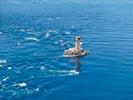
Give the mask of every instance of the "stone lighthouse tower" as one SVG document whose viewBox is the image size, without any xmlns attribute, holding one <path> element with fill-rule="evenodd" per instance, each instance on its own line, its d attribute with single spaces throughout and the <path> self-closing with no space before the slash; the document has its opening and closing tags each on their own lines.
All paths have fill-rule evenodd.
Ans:
<svg viewBox="0 0 133 100">
<path fill-rule="evenodd" d="M 63 55 L 65 56 L 63 57 L 74 57 L 83 56 L 87 54 L 87 53 L 84 49 L 80 47 L 80 36 L 76 36 L 75 47 L 67 49 L 68 50 L 65 50 Z"/>
<path fill-rule="evenodd" d="M 75 47 L 77 51 L 80 50 L 80 36 L 76 36 L 76 38 Z"/>
</svg>

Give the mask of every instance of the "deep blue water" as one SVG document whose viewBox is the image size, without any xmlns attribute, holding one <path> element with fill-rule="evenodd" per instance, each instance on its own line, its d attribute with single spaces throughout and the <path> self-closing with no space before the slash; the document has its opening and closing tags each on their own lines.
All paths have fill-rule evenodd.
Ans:
<svg viewBox="0 0 133 100">
<path fill-rule="evenodd" d="M 0 19 L 1 19 L 0 26 L 0 100 L 133 100 L 133 2 L 130 0 L 123 1 L 117 0 L 119 1 L 109 0 L 108 2 L 104 0 L 99 1 L 83 2 L 79 1 L 79 2 L 60 2 L 55 4 L 53 3 L 33 3 L 33 5 L 27 3 L 22 5 L 12 3 L 5 2 L 3 0 Z M 77 58 L 64 58 L 62 55 L 64 50 L 74 46 L 74 40 L 77 35 L 81 36 L 82 43 L 82 47 L 91 53 L 83 57 Z"/>
</svg>

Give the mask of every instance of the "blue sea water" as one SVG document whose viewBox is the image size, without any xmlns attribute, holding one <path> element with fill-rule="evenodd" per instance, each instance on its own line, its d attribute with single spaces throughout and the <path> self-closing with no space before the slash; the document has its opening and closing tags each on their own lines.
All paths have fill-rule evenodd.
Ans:
<svg viewBox="0 0 133 100">
<path fill-rule="evenodd" d="M 0 6 L 1 4 L 0 29 L 0 100 L 133 100 L 133 0 L 107 0 L 96 0 L 92 1 L 86 0 L 82 1 L 82 0 L 65 1 L 57 0 L 53 1 L 41 0 L 40 1 L 34 0 L 27 1 L 23 0 L 2 0 Z M 79 34 L 81 37 L 82 43 L 82 47 L 91 53 L 83 57 L 77 58 L 64 58 L 62 55 L 64 50 L 74 46 L 75 38 Z"/>
</svg>

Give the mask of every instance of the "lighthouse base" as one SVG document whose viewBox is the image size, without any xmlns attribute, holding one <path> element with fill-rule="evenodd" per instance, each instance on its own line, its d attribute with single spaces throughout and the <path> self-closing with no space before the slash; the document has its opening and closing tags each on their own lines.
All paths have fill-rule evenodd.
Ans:
<svg viewBox="0 0 133 100">
<path fill-rule="evenodd" d="M 66 49 L 63 55 L 65 57 L 74 57 L 83 56 L 87 54 L 88 52 L 83 49 L 77 50 L 75 48 L 71 48 L 67 50 Z"/>
</svg>

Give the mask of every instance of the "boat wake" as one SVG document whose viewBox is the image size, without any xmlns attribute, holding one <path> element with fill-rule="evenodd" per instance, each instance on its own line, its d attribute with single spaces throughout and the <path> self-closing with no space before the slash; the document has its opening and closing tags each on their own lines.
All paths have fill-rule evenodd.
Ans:
<svg viewBox="0 0 133 100">
<path fill-rule="evenodd" d="M 45 70 L 45 73 L 49 73 L 45 76 L 42 77 L 44 77 L 57 76 L 64 76 L 77 75 L 79 74 L 79 72 L 75 70 Z"/>
<path fill-rule="evenodd" d="M 25 39 L 25 40 L 30 41 L 39 41 L 37 38 L 33 37 L 28 37 L 26 38 Z"/>
</svg>

